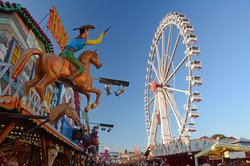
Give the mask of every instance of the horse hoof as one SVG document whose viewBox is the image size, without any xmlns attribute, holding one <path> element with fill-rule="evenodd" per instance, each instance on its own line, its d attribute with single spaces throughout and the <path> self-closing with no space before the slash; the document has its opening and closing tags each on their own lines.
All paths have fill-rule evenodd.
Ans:
<svg viewBox="0 0 250 166">
<path fill-rule="evenodd" d="M 96 108 L 96 104 L 94 103 L 90 105 L 91 110 L 92 109 Z"/>
<path fill-rule="evenodd" d="M 85 107 L 84 110 L 87 114 L 88 113 L 90 109 L 88 108 L 90 107 Z"/>
</svg>

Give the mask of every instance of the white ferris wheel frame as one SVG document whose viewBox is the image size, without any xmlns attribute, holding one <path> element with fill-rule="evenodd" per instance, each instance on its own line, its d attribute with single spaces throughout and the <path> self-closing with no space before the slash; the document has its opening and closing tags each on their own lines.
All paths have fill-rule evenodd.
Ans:
<svg viewBox="0 0 250 166">
<path fill-rule="evenodd" d="M 162 144 L 168 144 L 174 141 L 186 140 L 187 143 L 191 135 L 190 132 L 194 132 L 196 129 L 194 119 L 195 118 L 199 117 L 198 108 L 191 103 L 201 101 L 200 93 L 196 91 L 193 91 L 193 86 L 197 86 L 202 84 L 202 80 L 200 76 L 193 75 L 193 70 L 200 70 L 202 67 L 201 62 L 197 60 L 192 60 L 193 57 L 197 57 L 200 53 L 199 47 L 194 46 L 197 40 L 197 36 L 193 34 L 193 27 L 191 26 L 189 21 L 183 14 L 174 12 L 165 16 L 160 23 L 155 34 L 149 55 L 145 87 L 145 109 L 144 107 L 146 129 L 148 140 L 148 146 L 156 145 L 158 143 L 156 139 L 158 126 L 162 127 L 160 136 Z M 175 76 L 179 69 L 184 66 L 188 71 L 188 76 L 185 77 L 189 88 L 185 90 L 167 86 L 172 79 L 175 83 Z M 182 60 L 175 67 L 173 63 L 178 45 L 181 37 L 183 37 L 183 43 L 186 49 Z M 180 92 L 187 96 L 187 99 L 183 106 L 184 108 L 184 115 L 180 115 L 180 109 L 175 102 L 176 100 L 172 94 L 172 92 Z M 171 107 L 172 111 L 178 126 L 178 136 L 174 137 L 171 130 L 169 111 Z M 170 47 L 174 25 L 179 31 L 171 53 Z M 157 86 L 152 84 L 151 76 L 152 72 L 156 78 Z M 167 43 L 165 40 L 165 30 L 169 29 Z M 154 92 L 150 89 L 154 86 Z M 161 52 L 159 51 L 159 47 L 161 47 Z M 153 110 L 149 107 L 153 107 Z"/>
</svg>

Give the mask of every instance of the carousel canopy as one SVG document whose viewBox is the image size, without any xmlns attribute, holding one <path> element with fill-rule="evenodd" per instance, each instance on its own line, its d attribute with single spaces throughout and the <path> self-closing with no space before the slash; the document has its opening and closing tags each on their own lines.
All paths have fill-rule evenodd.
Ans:
<svg viewBox="0 0 250 166">
<path fill-rule="evenodd" d="M 224 155 L 224 153 L 229 151 L 236 152 L 250 152 L 250 148 L 249 146 L 245 146 L 232 144 L 226 144 L 218 143 L 216 144 L 215 144 L 208 148 L 196 154 L 195 153 L 195 158 L 198 158 L 204 156 L 219 156 Z"/>
</svg>

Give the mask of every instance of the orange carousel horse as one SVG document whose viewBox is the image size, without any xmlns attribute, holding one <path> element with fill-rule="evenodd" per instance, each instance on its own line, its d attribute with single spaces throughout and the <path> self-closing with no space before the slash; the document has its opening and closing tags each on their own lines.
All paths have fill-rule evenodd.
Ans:
<svg viewBox="0 0 250 166">
<path fill-rule="evenodd" d="M 23 70 L 26 63 L 29 58 L 33 55 L 38 55 L 39 57 L 36 62 L 35 76 L 32 80 L 25 82 L 24 89 L 24 95 L 21 100 L 21 103 L 26 104 L 28 95 L 31 88 L 34 87 L 38 93 L 42 101 L 43 108 L 49 112 L 49 108 L 45 100 L 44 93 L 44 88 L 50 84 L 58 80 L 60 82 L 83 94 L 87 96 L 87 105 L 84 110 L 87 112 L 91 109 L 93 109 L 97 107 L 99 103 L 101 95 L 101 90 L 92 87 L 92 83 L 93 79 L 90 72 L 90 63 L 94 65 L 97 69 L 101 68 L 102 64 L 101 64 L 96 51 L 92 51 L 88 50 L 83 52 L 77 59 L 83 64 L 84 70 L 82 74 L 77 76 L 71 81 L 67 78 L 70 74 L 76 70 L 76 68 L 71 62 L 64 58 L 50 53 L 44 53 L 38 49 L 34 48 L 30 48 L 25 51 L 20 57 L 17 63 L 14 67 L 12 74 L 13 79 L 17 78 Z M 94 103 L 90 104 L 90 93 L 96 93 L 96 99 Z"/>
</svg>

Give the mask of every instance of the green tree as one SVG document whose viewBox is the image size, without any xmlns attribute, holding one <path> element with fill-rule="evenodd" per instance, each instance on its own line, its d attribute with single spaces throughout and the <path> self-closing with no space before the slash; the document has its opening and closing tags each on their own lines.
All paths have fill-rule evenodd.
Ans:
<svg viewBox="0 0 250 166">
<path fill-rule="evenodd" d="M 220 139 L 226 138 L 227 137 L 223 134 L 215 134 L 211 136 L 211 138 L 216 139 L 218 137 Z"/>
</svg>

